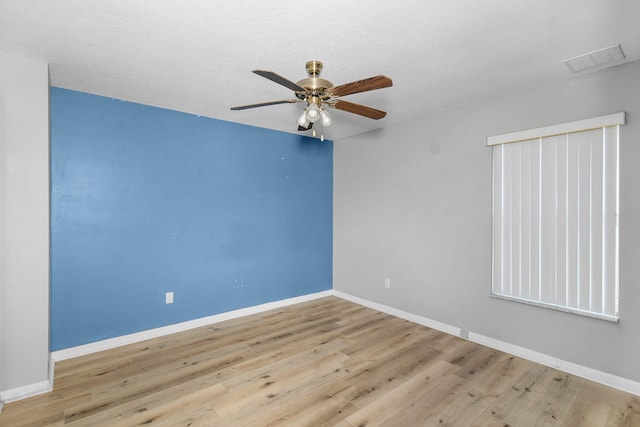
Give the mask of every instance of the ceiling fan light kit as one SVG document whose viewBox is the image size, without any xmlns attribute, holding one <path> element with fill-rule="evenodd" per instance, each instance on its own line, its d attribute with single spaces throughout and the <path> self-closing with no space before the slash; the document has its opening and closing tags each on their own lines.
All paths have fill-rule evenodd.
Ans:
<svg viewBox="0 0 640 427">
<path fill-rule="evenodd" d="M 320 118 L 320 108 L 314 103 L 310 103 L 306 109 L 306 117 L 309 122 L 314 123 Z"/>
<path fill-rule="evenodd" d="M 326 127 L 331 125 L 332 121 L 332 119 L 330 115 L 327 110 L 322 110 L 321 113 L 322 125 Z"/>
<path fill-rule="evenodd" d="M 295 99 L 265 102 L 234 107 L 230 110 L 241 110 L 279 104 L 305 102 L 307 105 L 297 122 L 299 131 L 306 131 L 311 130 L 314 124 L 319 120 L 323 127 L 331 126 L 332 118 L 324 106 L 337 109 L 376 120 L 386 117 L 386 112 L 370 107 L 342 100 L 341 97 L 352 94 L 384 88 L 392 86 L 392 80 L 386 76 L 380 75 L 336 86 L 328 80 L 319 77 L 323 67 L 322 61 L 313 60 L 306 63 L 306 69 L 308 77 L 295 83 L 271 71 L 259 70 L 253 70 L 253 72 L 274 82 L 286 87 L 294 92 Z M 312 135 L 315 136 L 315 128 Z M 322 134 L 321 140 L 325 139 Z"/>
</svg>

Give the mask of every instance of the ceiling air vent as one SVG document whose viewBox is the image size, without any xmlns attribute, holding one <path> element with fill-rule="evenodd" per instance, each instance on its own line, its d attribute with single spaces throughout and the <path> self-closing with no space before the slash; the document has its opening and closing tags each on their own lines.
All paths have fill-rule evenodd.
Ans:
<svg viewBox="0 0 640 427">
<path fill-rule="evenodd" d="M 576 73 L 598 68 L 603 68 L 620 63 L 625 57 L 619 44 L 610 47 L 598 50 L 563 61 L 564 64 L 568 67 L 571 72 Z"/>
</svg>

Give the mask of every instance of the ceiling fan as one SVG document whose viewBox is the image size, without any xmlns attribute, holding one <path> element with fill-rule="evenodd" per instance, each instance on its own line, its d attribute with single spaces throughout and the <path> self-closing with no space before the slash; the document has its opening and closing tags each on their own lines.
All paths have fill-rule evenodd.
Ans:
<svg viewBox="0 0 640 427">
<path fill-rule="evenodd" d="M 287 103 L 306 103 L 306 107 L 298 120 L 298 131 L 306 131 L 312 129 L 314 123 L 319 122 L 324 126 L 330 126 L 332 119 L 324 106 L 344 111 L 377 120 L 386 116 L 386 112 L 370 107 L 342 100 L 343 96 L 392 86 L 392 80 L 384 75 L 380 75 L 336 86 L 329 81 L 319 77 L 323 67 L 322 61 L 313 60 L 306 63 L 308 77 L 295 83 L 271 71 L 259 70 L 253 70 L 254 73 L 273 81 L 294 91 L 295 99 L 280 100 L 232 107 L 231 110 L 240 110 Z"/>
</svg>

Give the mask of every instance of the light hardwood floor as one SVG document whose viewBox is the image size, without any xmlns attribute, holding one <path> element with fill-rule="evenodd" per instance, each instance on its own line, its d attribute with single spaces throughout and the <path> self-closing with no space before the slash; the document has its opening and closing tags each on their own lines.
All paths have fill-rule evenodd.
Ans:
<svg viewBox="0 0 640 427">
<path fill-rule="evenodd" d="M 640 398 L 634 396 L 333 297 L 329 297 L 163 337 L 57 363 L 54 392 L 6 405 L 0 416 L 0 426 L 36 426 L 40 425 L 73 426 L 325 426 L 361 427 L 387 426 L 640 426 Z"/>
</svg>

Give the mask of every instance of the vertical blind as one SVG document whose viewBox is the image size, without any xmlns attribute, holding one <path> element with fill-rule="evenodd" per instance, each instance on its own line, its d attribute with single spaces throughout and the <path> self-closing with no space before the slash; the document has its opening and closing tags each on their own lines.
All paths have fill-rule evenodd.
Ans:
<svg viewBox="0 0 640 427">
<path fill-rule="evenodd" d="M 489 138 L 487 143 L 493 146 L 493 270 L 492 292 L 494 296 L 615 321 L 618 320 L 618 189 L 619 124 L 624 124 L 624 112 L 596 118 Z"/>
</svg>

